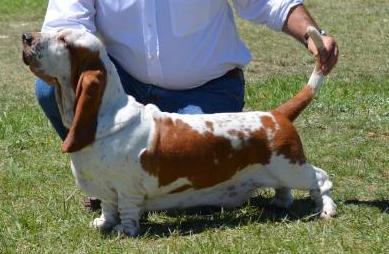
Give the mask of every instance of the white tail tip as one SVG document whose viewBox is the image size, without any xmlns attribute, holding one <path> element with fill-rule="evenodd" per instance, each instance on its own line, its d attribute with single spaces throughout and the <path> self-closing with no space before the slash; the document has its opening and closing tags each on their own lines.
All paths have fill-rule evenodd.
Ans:
<svg viewBox="0 0 389 254">
<path fill-rule="evenodd" d="M 319 89 L 325 78 L 322 74 L 315 71 L 313 71 L 308 82 L 308 86 L 310 86 L 313 90 L 315 94 L 316 94 Z"/>
<path fill-rule="evenodd" d="M 313 41 L 315 45 L 319 50 L 324 48 L 324 46 L 322 38 L 319 31 L 314 27 L 313 26 L 309 26 L 307 29 L 307 32 L 309 36 Z"/>
<path fill-rule="evenodd" d="M 321 85 L 324 80 L 324 77 L 322 73 L 316 70 L 316 68 L 315 68 L 308 82 L 308 85 L 312 87 L 315 93 L 317 92 Z M 307 27 L 307 32 L 310 37 L 314 43 L 318 50 L 320 50 L 324 48 L 324 44 L 321 36 L 319 32 L 315 27 L 311 26 Z"/>
</svg>

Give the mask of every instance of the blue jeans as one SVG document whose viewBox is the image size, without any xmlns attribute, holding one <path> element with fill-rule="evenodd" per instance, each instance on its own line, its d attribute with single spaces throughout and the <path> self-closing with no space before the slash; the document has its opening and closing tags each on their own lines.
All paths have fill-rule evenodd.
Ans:
<svg viewBox="0 0 389 254">
<path fill-rule="evenodd" d="M 127 94 L 132 96 L 139 102 L 143 104 L 147 104 L 151 103 L 157 105 L 161 111 L 169 112 L 188 113 L 186 114 L 203 113 L 238 112 L 242 111 L 244 104 L 244 77 L 235 77 L 225 76 L 212 80 L 201 86 L 196 88 L 182 91 L 164 89 L 153 85 L 142 83 L 131 76 L 116 62 L 112 59 L 116 67 L 124 89 Z M 49 120 L 62 140 L 65 140 L 68 130 L 63 126 L 55 97 L 55 88 L 46 84 L 43 80 L 39 79 L 36 82 L 36 94 L 38 101 Z"/>
</svg>

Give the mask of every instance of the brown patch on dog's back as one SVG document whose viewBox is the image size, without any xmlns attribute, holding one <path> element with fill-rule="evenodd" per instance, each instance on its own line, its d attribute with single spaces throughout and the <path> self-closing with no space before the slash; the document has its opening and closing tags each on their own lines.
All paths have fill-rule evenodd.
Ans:
<svg viewBox="0 0 389 254">
<path fill-rule="evenodd" d="M 274 132 L 274 136 L 272 142 L 272 148 L 277 155 L 282 155 L 289 159 L 291 163 L 296 164 L 296 163 L 301 164 L 305 163 L 306 159 L 304 153 L 302 143 L 298 134 L 295 128 L 291 122 L 287 118 L 277 111 L 273 111 L 272 113 L 276 121 L 279 126 L 276 129 L 275 123 L 272 118 L 266 116 L 261 118 L 262 123 L 268 128 L 272 129 Z"/>
<path fill-rule="evenodd" d="M 181 120 L 175 120 L 168 117 L 155 119 L 156 127 L 156 131 L 152 146 L 143 152 L 140 157 L 141 163 L 144 169 L 152 175 L 158 177 L 159 182 L 159 186 L 166 186 L 180 178 L 187 178 L 192 184 L 192 188 L 199 189 L 209 187 L 225 181 L 229 179 L 237 173 L 249 165 L 256 164 L 266 165 L 270 162 L 271 152 L 265 129 L 261 128 L 257 130 L 253 130 L 250 134 L 243 134 L 236 130 L 230 130 L 231 133 L 236 132 L 238 139 L 245 139 L 240 148 L 236 150 L 231 144 L 231 140 L 227 138 L 214 135 L 212 132 L 208 131 L 201 133 L 195 130 L 189 125 Z"/>
<path fill-rule="evenodd" d="M 272 117 L 265 115 L 267 116 L 262 116 L 260 119 L 264 127 L 273 131 L 273 132 L 276 131 L 276 124 Z"/>
</svg>

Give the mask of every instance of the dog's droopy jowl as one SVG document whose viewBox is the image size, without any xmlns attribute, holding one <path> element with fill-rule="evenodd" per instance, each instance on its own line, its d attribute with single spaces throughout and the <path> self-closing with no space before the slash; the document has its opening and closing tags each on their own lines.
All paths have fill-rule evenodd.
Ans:
<svg viewBox="0 0 389 254">
<path fill-rule="evenodd" d="M 141 105 L 124 92 L 117 72 L 100 40 L 90 33 L 67 29 L 52 33 L 23 34 L 23 59 L 33 73 L 55 87 L 57 104 L 64 124 L 70 131 L 61 147 L 63 152 L 70 153 L 72 171 L 80 188 L 89 194 L 102 200 L 102 214 L 91 223 L 94 227 L 106 230 L 113 229 L 131 236 L 136 235 L 139 229 L 139 217 L 143 211 L 206 205 L 232 207 L 241 205 L 257 187 L 273 188 L 277 191 L 272 204 L 283 207 L 291 206 L 292 201 L 291 188 L 308 190 L 322 218 L 328 218 L 336 214 L 336 207 L 329 195 L 332 184 L 325 172 L 307 162 L 299 136 L 292 122 L 310 102 L 324 79 L 320 71 L 319 58 L 309 81 L 295 97 L 270 112 L 257 112 L 186 115 L 162 112 L 154 105 Z M 322 47 L 320 35 L 313 27 L 308 31 L 318 47 Z"/>
</svg>

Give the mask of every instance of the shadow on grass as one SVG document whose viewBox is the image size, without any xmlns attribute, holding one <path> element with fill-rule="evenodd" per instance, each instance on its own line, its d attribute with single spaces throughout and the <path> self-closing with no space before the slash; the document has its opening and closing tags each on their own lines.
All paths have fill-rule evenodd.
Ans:
<svg viewBox="0 0 389 254">
<path fill-rule="evenodd" d="M 389 201 L 387 200 L 375 200 L 363 201 L 355 199 L 351 200 L 348 200 L 343 203 L 346 205 L 353 205 L 362 206 L 375 207 L 381 210 L 382 213 L 389 213 Z"/>
<path fill-rule="evenodd" d="M 179 235 L 183 236 L 188 235 L 197 234 L 210 229 L 223 228 L 234 228 L 250 224 L 250 223 L 287 222 L 298 220 L 308 221 L 315 218 L 314 205 L 310 198 L 305 199 L 295 200 L 292 206 L 288 209 L 277 208 L 270 205 L 270 198 L 256 197 L 251 199 L 240 208 L 226 210 L 220 207 L 200 207 L 187 209 L 173 210 L 155 213 L 158 218 L 162 216 L 163 219 L 152 220 L 153 213 L 149 213 L 142 217 L 140 224 L 141 230 L 140 237 L 168 237 L 172 235 Z"/>
</svg>

